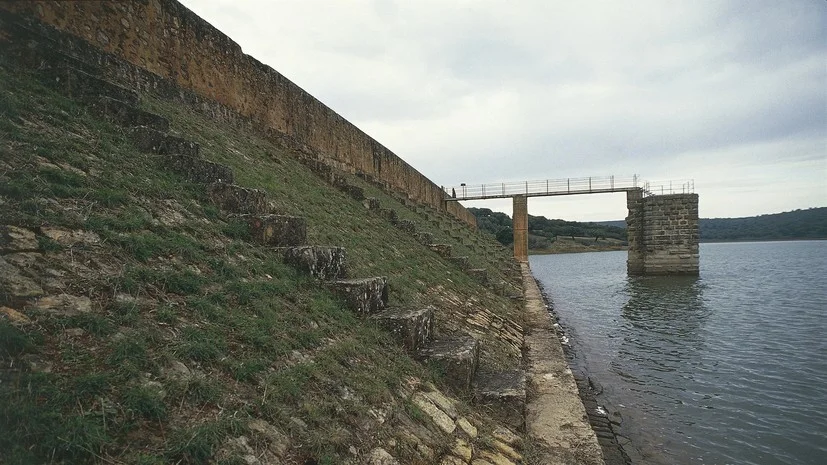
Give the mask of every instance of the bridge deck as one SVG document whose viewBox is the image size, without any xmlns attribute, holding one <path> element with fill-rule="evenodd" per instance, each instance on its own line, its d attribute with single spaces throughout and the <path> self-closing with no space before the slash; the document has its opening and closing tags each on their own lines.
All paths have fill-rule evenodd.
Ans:
<svg viewBox="0 0 827 465">
<path fill-rule="evenodd" d="M 670 193 L 691 193 L 694 189 L 694 183 L 690 181 L 676 182 L 673 188 L 673 182 L 669 181 L 656 187 L 652 187 L 649 182 L 642 182 L 638 176 L 634 176 L 622 178 L 613 176 L 558 179 L 554 180 L 543 180 L 476 185 L 470 186 L 463 184 L 446 189 L 446 201 L 456 201 L 507 198 L 522 195 L 529 197 L 552 196 L 620 192 L 626 192 L 640 189 L 647 195 Z"/>
</svg>

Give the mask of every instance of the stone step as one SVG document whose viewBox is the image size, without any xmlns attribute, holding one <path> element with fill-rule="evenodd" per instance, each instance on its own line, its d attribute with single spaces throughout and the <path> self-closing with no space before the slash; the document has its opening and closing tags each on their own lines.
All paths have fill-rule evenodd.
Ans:
<svg viewBox="0 0 827 465">
<path fill-rule="evenodd" d="M 229 218 L 247 223 L 252 240 L 257 243 L 268 246 L 277 247 L 284 247 L 297 246 L 306 244 L 306 218 L 293 216 L 268 214 L 233 214 Z"/>
<path fill-rule="evenodd" d="M 327 285 L 333 292 L 343 298 L 347 303 L 348 307 L 356 313 L 371 314 L 380 311 L 386 307 L 388 299 L 388 292 L 387 277 L 375 277 L 371 278 L 351 279 L 344 279 L 328 282 Z"/>
<path fill-rule="evenodd" d="M 145 126 L 160 132 L 167 132 L 169 129 L 169 121 L 163 117 L 134 107 L 124 102 L 109 97 L 101 96 L 91 106 L 93 111 L 118 125 L 126 127 Z"/>
<path fill-rule="evenodd" d="M 169 169 L 181 175 L 190 181 L 204 183 L 232 183 L 234 179 L 233 171 L 228 166 L 208 161 L 200 158 L 180 155 L 169 155 L 164 157 L 164 165 Z"/>
<path fill-rule="evenodd" d="M 491 373 L 478 373 L 475 377 L 473 383 L 473 396 L 475 403 L 482 405 L 494 412 L 494 418 L 503 423 L 520 431 L 525 431 L 526 376 L 523 370 L 517 369 Z"/>
<path fill-rule="evenodd" d="M 379 212 L 381 216 L 388 220 L 391 224 L 396 225 L 398 222 L 398 214 L 396 210 L 388 208 L 380 208 Z"/>
<path fill-rule="evenodd" d="M 334 186 L 354 199 L 358 201 L 362 201 L 365 200 L 364 188 L 353 185 L 349 183 L 343 178 L 338 178 L 338 177 L 334 179 Z"/>
<path fill-rule="evenodd" d="M 416 231 L 416 227 L 414 222 L 410 220 L 405 219 L 397 221 L 396 226 L 400 229 L 413 235 Z"/>
<path fill-rule="evenodd" d="M 471 269 L 465 270 L 468 274 L 479 282 L 484 285 L 488 285 L 489 283 L 488 273 L 487 269 L 481 269 Z"/>
<path fill-rule="evenodd" d="M 428 245 L 432 243 L 433 243 L 433 234 L 429 232 L 420 232 L 415 234 L 415 236 L 418 242 L 424 245 Z"/>
<path fill-rule="evenodd" d="M 371 316 L 379 325 L 391 333 L 396 340 L 409 352 L 415 353 L 429 341 L 433 333 L 435 307 L 429 306 L 417 308 L 390 308 Z"/>
<path fill-rule="evenodd" d="M 379 199 L 372 197 L 368 197 L 363 201 L 363 205 L 369 210 L 379 210 L 381 206 L 381 203 Z"/>
<path fill-rule="evenodd" d="M 341 247 L 305 246 L 300 246 L 296 247 L 289 247 L 284 250 L 284 259 L 286 263 L 301 271 L 309 274 L 315 278 L 322 280 L 332 280 L 344 278 L 346 275 L 346 258 L 345 249 Z"/>
<path fill-rule="evenodd" d="M 139 98 L 137 93 L 70 66 L 60 65 L 45 70 L 43 75 L 47 83 L 65 93 L 71 97 L 85 101 L 94 101 L 100 96 L 106 96 L 134 106 L 138 106 Z"/>
<path fill-rule="evenodd" d="M 214 183 L 207 186 L 208 194 L 211 200 L 216 206 L 222 210 L 233 213 L 248 214 L 262 214 L 267 211 L 266 196 L 265 192 L 260 190 L 241 187 L 233 184 L 223 183 Z"/>
<path fill-rule="evenodd" d="M 435 252 L 439 255 L 444 258 L 448 258 L 452 256 L 452 246 L 449 244 L 428 244 L 428 248 Z"/>
<path fill-rule="evenodd" d="M 470 266 L 469 256 L 459 256 L 457 257 L 448 257 L 448 260 L 454 263 L 458 267 L 463 270 L 467 270 Z"/>
<path fill-rule="evenodd" d="M 146 126 L 133 127 L 128 130 L 129 136 L 140 151 L 164 155 L 169 155 L 173 154 L 184 155 L 195 157 L 199 156 L 200 148 L 199 144 L 181 137 L 173 136 Z"/>
<path fill-rule="evenodd" d="M 468 393 L 476 373 L 479 359 L 479 344 L 472 336 L 462 336 L 453 338 L 432 341 L 418 351 L 418 356 L 443 373 L 445 382 L 459 393 Z"/>
</svg>

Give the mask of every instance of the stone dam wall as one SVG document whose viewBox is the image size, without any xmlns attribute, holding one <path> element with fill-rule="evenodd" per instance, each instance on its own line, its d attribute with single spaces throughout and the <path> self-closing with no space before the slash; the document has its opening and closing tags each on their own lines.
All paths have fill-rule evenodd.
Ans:
<svg viewBox="0 0 827 465">
<path fill-rule="evenodd" d="M 237 43 L 175 0 L 134 0 L 122 2 L 102 1 L 67 2 L 61 1 L 34 1 L 0 2 L 1 9 L 26 16 L 30 16 L 81 39 L 135 66 L 169 80 L 177 86 L 218 104 L 252 122 L 253 126 L 286 141 L 290 145 L 334 168 L 359 175 L 382 185 L 385 189 L 403 193 L 411 200 L 449 213 L 473 227 L 477 225 L 474 216 L 457 202 L 445 203 L 442 189 L 398 156 L 275 70 L 244 53 Z"/>
</svg>

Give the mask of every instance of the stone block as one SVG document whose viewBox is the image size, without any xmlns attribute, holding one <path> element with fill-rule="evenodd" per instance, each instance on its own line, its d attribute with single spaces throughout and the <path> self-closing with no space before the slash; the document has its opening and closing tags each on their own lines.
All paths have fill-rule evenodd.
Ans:
<svg viewBox="0 0 827 465">
<path fill-rule="evenodd" d="M 169 129 L 169 121 L 163 117 L 134 107 L 124 102 L 108 97 L 102 96 L 92 103 L 91 107 L 93 111 L 120 126 L 128 127 L 145 126 L 161 132 L 167 132 Z"/>
<path fill-rule="evenodd" d="M 70 66 L 58 65 L 45 71 L 44 76 L 46 83 L 56 88 L 70 97 L 84 101 L 94 101 L 100 96 L 104 96 L 121 101 L 134 106 L 138 105 L 139 97 L 137 93 Z"/>
<path fill-rule="evenodd" d="M 361 201 L 365 200 L 364 188 L 348 184 L 345 185 L 340 187 L 340 189 L 354 199 L 354 200 Z"/>
<path fill-rule="evenodd" d="M 415 236 L 418 242 L 424 245 L 429 245 L 433 243 L 433 234 L 429 232 L 420 232 L 415 234 Z"/>
<path fill-rule="evenodd" d="M 407 350 L 414 353 L 428 341 L 433 333 L 433 322 L 434 308 L 431 306 L 417 308 L 391 308 L 376 314 L 371 317 L 382 327 L 391 333 L 398 342 Z"/>
<path fill-rule="evenodd" d="M 526 376 L 524 370 L 508 370 L 494 373 L 479 373 L 474 380 L 474 399 L 476 403 L 483 405 L 494 411 L 494 416 L 501 423 L 521 431 L 525 431 Z"/>
<path fill-rule="evenodd" d="M 380 215 L 385 218 L 390 222 L 395 225 L 398 223 L 398 215 L 396 210 L 388 208 L 380 208 Z"/>
<path fill-rule="evenodd" d="M 488 273 L 486 269 L 469 269 L 465 271 L 472 277 L 482 284 L 485 285 L 489 284 Z"/>
<path fill-rule="evenodd" d="M 428 247 L 439 255 L 444 258 L 448 258 L 452 256 L 452 246 L 449 244 L 429 244 Z"/>
<path fill-rule="evenodd" d="M 423 359 L 443 373 L 445 382 L 453 389 L 460 393 L 468 393 L 478 365 L 479 349 L 478 343 L 471 335 L 458 337 L 430 342 L 418 352 L 419 358 Z"/>
<path fill-rule="evenodd" d="M 355 186 L 349 183 L 346 178 L 333 174 L 332 181 L 333 185 L 350 196 L 356 200 L 361 201 L 365 200 L 364 189 L 358 186 Z"/>
<path fill-rule="evenodd" d="M 396 224 L 397 227 L 402 230 L 411 234 L 416 234 L 416 228 L 415 223 L 411 220 L 399 220 Z"/>
<path fill-rule="evenodd" d="M 327 283 L 328 287 L 347 302 L 348 308 L 358 313 L 371 314 L 381 310 L 386 307 L 388 299 L 388 286 L 386 277 L 372 277 L 374 278 L 351 279 L 338 280 Z"/>
<path fill-rule="evenodd" d="M 34 251 L 39 249 L 39 244 L 36 236 L 34 232 L 27 229 L 9 225 L 0 225 L 0 253 L 20 252 L 29 251 Z"/>
<path fill-rule="evenodd" d="M 20 273 L 20 269 L 8 262 L 0 255 L 0 303 L 9 305 L 22 303 L 28 299 L 43 295 L 44 291 L 39 284 L 30 278 Z"/>
<path fill-rule="evenodd" d="M 318 279 L 325 280 L 330 280 L 344 278 L 346 274 L 346 258 L 345 249 L 341 247 L 301 246 L 297 247 L 289 247 L 284 250 L 284 261 L 300 271 L 305 272 Z"/>
<path fill-rule="evenodd" d="M 251 214 L 260 214 L 266 212 L 266 196 L 264 192 L 260 190 L 241 187 L 233 184 L 223 183 L 213 183 L 208 186 L 208 194 L 212 202 L 222 210 L 234 213 Z"/>
<path fill-rule="evenodd" d="M 453 262 L 456 266 L 463 270 L 464 270 L 468 269 L 470 265 L 469 258 L 470 257 L 464 256 L 461 256 L 457 257 L 448 257 L 449 261 Z"/>
<path fill-rule="evenodd" d="M 267 214 L 263 215 L 247 214 L 232 215 L 230 218 L 242 221 L 248 224 L 252 240 L 257 243 L 264 245 L 276 247 L 285 247 L 303 245 L 306 243 L 306 220 L 302 217 Z"/>
<path fill-rule="evenodd" d="M 379 199 L 372 197 L 368 197 L 370 198 L 366 198 L 363 202 L 363 205 L 369 210 L 379 210 L 381 205 Z"/>
<path fill-rule="evenodd" d="M 130 137 L 133 142 L 140 151 L 162 155 L 178 154 L 195 157 L 199 157 L 200 146 L 195 142 L 179 137 L 169 135 L 155 129 L 146 126 L 132 127 L 128 131 Z"/>
<path fill-rule="evenodd" d="M 164 157 L 164 164 L 168 169 L 181 175 L 190 181 L 204 183 L 227 183 L 232 184 L 234 177 L 232 169 L 228 166 L 212 162 L 196 157 L 181 155 L 172 155 Z"/>
</svg>

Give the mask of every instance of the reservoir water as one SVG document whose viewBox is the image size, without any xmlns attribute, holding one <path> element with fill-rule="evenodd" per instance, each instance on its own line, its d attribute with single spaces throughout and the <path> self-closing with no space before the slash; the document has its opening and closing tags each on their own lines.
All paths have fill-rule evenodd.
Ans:
<svg viewBox="0 0 827 465">
<path fill-rule="evenodd" d="M 624 446 L 634 463 L 663 464 L 827 465 L 827 241 L 701 244 L 700 277 L 627 277 L 625 265 L 626 251 L 536 256 L 529 257 L 532 271 L 546 291 L 572 348 L 572 369 L 588 376 L 603 389 L 596 401 L 622 423 L 619 428 Z"/>
</svg>

